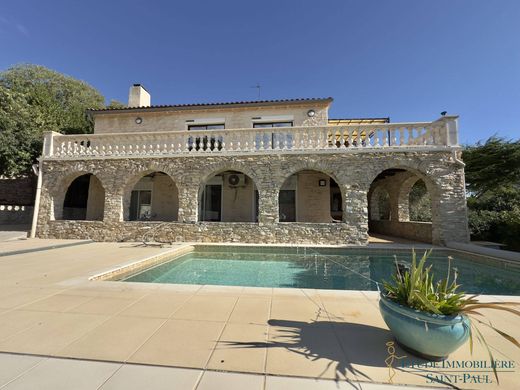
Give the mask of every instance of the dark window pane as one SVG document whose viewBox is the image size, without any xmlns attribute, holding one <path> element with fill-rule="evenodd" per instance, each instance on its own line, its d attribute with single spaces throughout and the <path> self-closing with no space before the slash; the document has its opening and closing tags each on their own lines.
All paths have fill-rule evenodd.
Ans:
<svg viewBox="0 0 520 390">
<path fill-rule="evenodd" d="M 273 127 L 291 127 L 293 126 L 293 122 L 275 122 L 274 124 L 273 122 Z"/>
<path fill-rule="evenodd" d="M 151 204 L 151 191 L 140 191 L 140 205 L 147 205 Z"/>
<path fill-rule="evenodd" d="M 132 191 L 131 193 L 130 210 L 130 214 L 129 218 L 131 221 L 139 219 L 138 218 L 138 191 Z"/>
<path fill-rule="evenodd" d="M 190 125 L 188 126 L 188 130 L 206 130 L 211 129 L 209 130 L 218 129 L 223 129 L 225 128 L 225 124 L 206 124 L 204 125 Z"/>
<path fill-rule="evenodd" d="M 257 123 L 253 123 L 253 128 L 262 128 L 281 127 L 291 127 L 293 126 L 293 122 L 291 121 L 287 121 L 289 122 L 273 122 Z"/>
<path fill-rule="evenodd" d="M 296 192 L 293 190 L 280 190 L 279 195 L 279 206 L 280 214 L 279 216 L 280 222 L 296 222 L 296 217 L 295 196 Z"/>
</svg>

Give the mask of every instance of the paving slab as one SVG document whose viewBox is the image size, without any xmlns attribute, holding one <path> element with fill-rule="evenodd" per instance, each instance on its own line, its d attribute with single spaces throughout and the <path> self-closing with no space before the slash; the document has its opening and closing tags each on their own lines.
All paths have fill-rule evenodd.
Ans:
<svg viewBox="0 0 520 390">
<path fill-rule="evenodd" d="M 46 359 L 25 374 L 19 377 L 2 388 L 2 390 L 73 390 L 91 390 L 99 388 L 121 365 L 115 363 L 97 362 L 81 361 L 66 359 Z"/>
<path fill-rule="evenodd" d="M 201 370 L 151 366 L 125 364 L 111 377 L 103 384 L 99 390 L 119 390 L 123 389 L 128 390 L 151 390 L 194 389 L 199 381 L 202 374 Z"/>
<path fill-rule="evenodd" d="M 219 389 L 226 390 L 242 390 L 246 389 L 251 390 L 263 390 L 265 378 L 261 375 L 252 375 L 232 373 L 225 373 L 205 371 L 200 382 L 196 389 L 199 390 L 215 390 Z"/>
<path fill-rule="evenodd" d="M 15 379 L 23 374 L 40 363 L 45 360 L 45 358 L 34 356 L 20 355 L 0 354 L 0 387 Z"/>
<path fill-rule="evenodd" d="M 0 257 L 7 256 L 11 256 L 17 254 L 21 254 L 66 247 L 91 243 L 91 240 L 70 240 L 48 239 L 33 238 L 29 239 L 12 237 L 12 239 L 5 241 L 0 240 Z"/>
<path fill-rule="evenodd" d="M 128 360 L 128 362 L 198 368 L 205 368 L 210 357 L 215 347 L 224 327 L 225 323 L 219 322 L 184 320 L 177 320 L 173 319 L 168 321 L 134 353 Z"/>
</svg>

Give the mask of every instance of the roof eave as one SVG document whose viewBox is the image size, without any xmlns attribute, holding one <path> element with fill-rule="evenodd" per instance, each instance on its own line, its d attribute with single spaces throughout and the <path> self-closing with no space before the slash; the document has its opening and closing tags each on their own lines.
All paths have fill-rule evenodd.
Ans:
<svg viewBox="0 0 520 390">
<path fill-rule="evenodd" d="M 176 111 L 205 110 L 209 110 L 227 108 L 240 108 L 257 107 L 280 106 L 292 106 L 314 104 L 324 104 L 328 106 L 333 100 L 333 98 L 329 97 L 327 98 L 292 99 L 275 101 L 240 102 L 220 103 L 216 103 L 184 105 L 162 105 L 146 107 L 135 107 L 95 109 L 87 109 L 87 114 L 91 115 L 100 114 L 114 114 L 126 112 L 153 112 Z"/>
</svg>

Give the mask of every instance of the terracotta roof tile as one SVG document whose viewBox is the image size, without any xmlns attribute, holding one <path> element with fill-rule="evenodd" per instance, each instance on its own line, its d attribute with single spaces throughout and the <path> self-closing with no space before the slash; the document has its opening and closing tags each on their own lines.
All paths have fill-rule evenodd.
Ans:
<svg viewBox="0 0 520 390">
<path fill-rule="evenodd" d="M 318 102 L 332 102 L 333 98 L 330 97 L 326 98 L 302 98 L 288 99 L 268 100 L 246 101 L 227 102 L 207 103 L 184 104 L 172 105 L 155 105 L 144 107 L 131 107 L 115 108 L 93 109 L 86 110 L 91 113 L 103 112 L 122 111 L 145 110 L 150 110 L 177 109 L 202 108 L 206 107 L 213 108 L 211 107 L 232 106 L 239 106 L 243 105 L 248 106 L 278 104 L 282 105 L 285 104 L 290 104 Z"/>
</svg>

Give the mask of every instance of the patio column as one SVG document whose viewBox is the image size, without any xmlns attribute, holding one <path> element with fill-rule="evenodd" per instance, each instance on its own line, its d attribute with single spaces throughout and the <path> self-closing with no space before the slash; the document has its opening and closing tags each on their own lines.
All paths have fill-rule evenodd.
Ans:
<svg viewBox="0 0 520 390">
<path fill-rule="evenodd" d="M 259 189 L 259 214 L 258 219 L 260 224 L 273 224 L 279 222 L 279 192 L 277 188 L 269 188 L 267 189 Z"/>
<path fill-rule="evenodd" d="M 116 191 L 111 188 L 105 188 L 105 196 L 104 213 L 103 222 L 118 222 L 123 221 L 123 196 L 121 191 Z M 126 213 L 129 213 L 128 206 L 125 210 Z"/>
<path fill-rule="evenodd" d="M 358 240 L 362 242 L 368 240 L 368 189 L 362 188 L 355 186 L 343 185 L 344 203 L 343 222 L 346 223 L 351 230 L 353 235 L 357 236 Z"/>
<path fill-rule="evenodd" d="M 52 204 L 53 210 L 53 218 L 49 219 L 60 220 L 63 218 L 63 208 L 65 197 L 66 192 L 61 193 L 57 194 L 53 197 L 53 206 Z"/>
<path fill-rule="evenodd" d="M 469 233 L 467 215 L 464 172 L 462 168 L 456 171 L 446 175 L 440 176 L 438 182 L 439 184 L 438 193 L 431 194 L 432 200 L 432 240 L 434 244 L 445 244 L 450 241 L 457 242 L 469 242 Z"/>
<path fill-rule="evenodd" d="M 194 223 L 198 221 L 198 211 L 199 189 L 198 185 L 193 184 L 191 185 L 186 185 L 182 183 L 178 183 L 179 200 L 178 219 L 179 222 L 190 223 Z"/>
</svg>

